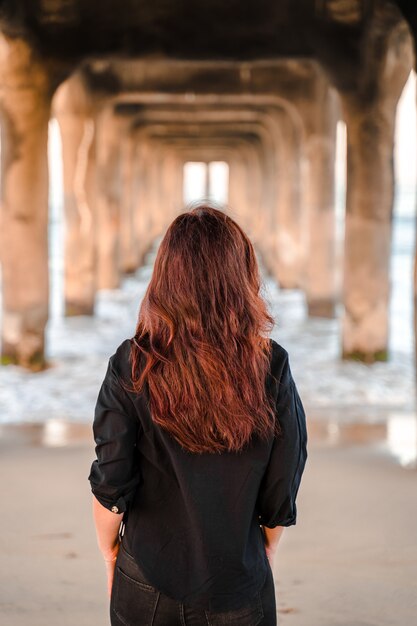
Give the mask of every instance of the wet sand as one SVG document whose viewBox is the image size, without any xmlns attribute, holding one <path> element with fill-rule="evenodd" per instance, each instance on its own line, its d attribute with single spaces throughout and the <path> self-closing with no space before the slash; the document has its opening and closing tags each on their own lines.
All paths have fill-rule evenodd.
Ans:
<svg viewBox="0 0 417 626">
<path fill-rule="evenodd" d="M 297 501 L 298 523 L 284 531 L 274 566 L 279 626 L 411 626 L 417 622 L 417 473 L 415 468 L 405 469 L 391 457 L 356 434 L 352 439 L 341 438 L 334 446 L 323 435 L 323 428 L 312 424 L 307 464 Z M 38 427 L 2 429 L 0 436 L 0 501 L 2 506 L 0 544 L 2 559 L 0 571 L 0 623 L 9 626 L 103 626 L 109 623 L 104 571 L 97 548 L 91 514 L 91 497 L 87 477 L 94 454 L 88 427 L 82 426 L 67 430 L 63 424 L 50 427 L 48 437 Z"/>
</svg>

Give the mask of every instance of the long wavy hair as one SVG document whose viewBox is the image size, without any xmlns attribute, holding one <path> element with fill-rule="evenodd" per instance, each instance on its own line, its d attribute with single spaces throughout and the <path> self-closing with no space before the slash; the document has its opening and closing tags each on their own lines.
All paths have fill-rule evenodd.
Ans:
<svg viewBox="0 0 417 626">
<path fill-rule="evenodd" d="M 152 276 L 141 304 L 135 334 L 131 343 L 131 390 L 141 392 L 147 383 L 150 410 L 153 421 L 171 434 L 184 449 L 194 453 L 238 452 L 242 450 L 255 432 L 264 439 L 280 431 L 272 399 L 269 395 L 266 380 L 270 365 L 272 346 L 270 339 L 262 336 L 273 328 L 274 322 L 260 293 L 261 281 L 254 249 L 249 239 L 236 222 L 222 210 L 208 203 L 199 203 L 177 216 L 168 228 L 158 248 Z"/>
</svg>

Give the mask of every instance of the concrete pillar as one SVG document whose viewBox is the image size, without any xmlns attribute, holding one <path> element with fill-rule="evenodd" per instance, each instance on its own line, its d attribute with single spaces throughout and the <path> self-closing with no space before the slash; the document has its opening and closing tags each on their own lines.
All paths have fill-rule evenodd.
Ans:
<svg viewBox="0 0 417 626">
<path fill-rule="evenodd" d="M 273 263 L 273 255 L 270 243 L 271 241 L 270 226 L 270 213 L 264 188 L 264 180 L 267 175 L 265 165 L 265 155 L 262 153 L 260 145 L 248 149 L 246 154 L 244 175 L 248 183 L 249 190 L 247 204 L 249 216 L 251 238 L 254 245 L 262 255 L 265 268 L 272 273 Z"/>
<path fill-rule="evenodd" d="M 114 114 L 112 107 L 108 106 L 102 109 L 96 119 L 96 151 L 97 189 L 96 205 L 97 225 L 97 289 L 112 289 L 120 287 L 122 270 L 121 257 L 120 230 L 121 226 L 121 138 L 126 120 L 119 116 Z"/>
<path fill-rule="evenodd" d="M 183 195 L 183 161 L 179 157 L 175 144 L 173 146 L 162 141 L 158 143 L 155 155 L 157 159 L 157 170 L 159 173 L 159 183 L 156 190 L 158 198 L 157 203 L 160 210 L 156 210 L 157 221 L 152 232 L 155 237 L 161 234 L 184 208 Z"/>
<path fill-rule="evenodd" d="M 152 141 L 139 137 L 135 137 L 134 170 L 134 199 L 133 208 L 134 208 L 137 249 L 139 264 L 143 264 L 145 256 L 150 249 L 152 244 L 151 225 L 152 184 L 151 175 L 152 153 Z"/>
<path fill-rule="evenodd" d="M 175 152 L 174 158 L 173 169 L 175 173 L 173 185 L 174 211 L 174 218 L 179 214 L 183 212 L 184 206 L 184 198 L 183 194 L 184 182 L 184 163 L 181 157 Z"/>
<path fill-rule="evenodd" d="M 163 192 L 161 182 L 162 172 L 161 153 L 158 149 L 158 142 L 151 142 L 152 149 L 148 163 L 148 181 L 146 199 L 146 211 L 148 215 L 148 231 L 145 236 L 150 245 L 156 237 L 160 235 L 162 222 L 163 222 L 164 204 Z"/>
<path fill-rule="evenodd" d="M 242 226 L 248 233 L 252 230 L 251 215 L 251 209 L 249 205 L 249 179 L 247 175 L 247 169 L 244 160 L 243 151 L 235 151 L 229 161 L 229 199 L 228 203 L 232 211 L 239 216 L 239 220 Z"/>
<path fill-rule="evenodd" d="M 175 150 L 171 150 L 167 153 L 166 158 L 164 172 L 164 184 L 165 194 L 168 199 L 168 212 L 167 219 L 169 224 L 182 210 L 184 204 L 183 201 L 183 164 Z"/>
<path fill-rule="evenodd" d="M 94 230 L 95 225 L 94 202 L 91 192 L 92 179 L 95 175 L 93 166 L 94 154 L 94 138 L 95 128 L 92 105 L 82 81 L 78 75 L 74 75 L 60 86 L 53 99 L 53 113 L 60 127 L 62 148 L 65 224 L 64 265 L 64 287 L 65 315 L 92 315 L 94 311 L 94 304 L 96 288 L 96 254 Z"/>
<path fill-rule="evenodd" d="M 258 170 L 258 199 L 255 204 L 256 209 L 253 216 L 255 228 L 254 237 L 254 242 L 262 253 L 264 266 L 271 275 L 276 277 L 277 255 L 277 233 L 278 227 L 276 210 L 278 189 L 277 183 L 279 179 L 278 174 L 278 156 L 276 146 L 264 140 L 259 137 L 259 143 L 257 150 L 259 157 L 260 168 Z M 248 168 L 248 177 L 251 179 L 252 175 L 252 168 Z"/>
<path fill-rule="evenodd" d="M 301 151 L 302 139 L 301 119 L 298 119 L 298 113 L 293 109 L 291 117 L 284 108 L 279 114 L 273 114 L 278 127 L 275 131 L 276 137 L 276 173 L 275 177 L 276 189 L 276 198 L 275 221 L 273 230 L 276 250 L 275 254 L 274 273 L 281 289 L 304 288 L 304 272 L 306 256 L 305 245 L 303 238 L 303 228 L 301 204 L 301 167 L 302 155 Z"/>
<path fill-rule="evenodd" d="M 372 69 L 376 84 L 369 98 L 344 94 L 342 100 L 344 117 L 347 125 L 347 183 L 343 293 L 345 309 L 342 330 L 342 346 L 343 358 L 351 358 L 369 362 L 388 359 L 391 239 L 394 188 L 393 148 L 395 124 L 395 113 L 398 100 L 413 63 L 413 52 L 411 37 L 406 37 L 401 23 L 398 30 L 394 29 L 382 60 L 378 59 L 378 65 Z"/>
<path fill-rule="evenodd" d="M 126 133 L 121 140 L 121 204 L 120 208 L 121 212 L 120 235 L 121 257 L 121 268 L 123 272 L 128 273 L 135 272 L 139 264 L 139 259 L 137 241 L 137 235 L 135 223 L 134 200 L 134 157 L 135 149 L 133 133 L 126 129 Z"/>
<path fill-rule="evenodd" d="M 241 140 L 235 143 L 234 155 L 229 164 L 229 204 L 237 219 L 242 225 L 253 243 L 264 259 L 267 259 L 268 252 L 265 240 L 265 224 L 267 220 L 266 209 L 262 204 L 264 165 L 260 147 Z"/>
<path fill-rule="evenodd" d="M 152 229 L 151 234 L 153 239 L 160 236 L 170 222 L 174 212 L 172 178 L 172 149 L 165 146 L 158 141 L 153 157 L 154 159 L 154 165 L 152 171 L 157 174 L 158 182 L 154 183 L 154 207 L 152 211 Z"/>
<path fill-rule="evenodd" d="M 317 78 L 317 96 L 314 102 L 307 104 L 308 108 L 305 112 L 306 122 L 306 129 L 304 147 L 303 176 L 304 186 L 303 201 L 304 207 L 302 237 L 306 254 L 305 259 L 303 285 L 305 291 L 308 316 L 332 318 L 336 316 L 336 305 L 338 298 L 338 287 L 336 281 L 336 226 L 335 203 L 335 173 L 336 127 L 339 116 L 339 106 L 336 93 L 330 86 L 326 78 L 320 74 Z"/>
<path fill-rule="evenodd" d="M 2 363 L 12 362 L 34 370 L 44 369 L 47 365 L 44 354 L 45 340 L 45 327 L 48 320 L 49 304 L 48 235 L 48 171 L 47 146 L 51 91 L 48 75 L 44 67 L 27 44 L 19 39 L 11 39 L 0 33 L 0 106 L 1 128 L 1 179 L 0 250 L 2 267 L 3 303 L 1 334 L 2 338 Z"/>
<path fill-rule="evenodd" d="M 372 362 L 378 360 L 387 360 L 388 340 L 388 314 L 390 295 L 390 264 L 394 183 L 393 172 L 393 145 L 395 114 L 395 106 L 387 108 L 382 101 L 367 107 L 344 99 L 344 115 L 347 126 L 347 185 L 344 260 L 344 276 L 343 295 L 345 310 L 342 339 L 343 357 Z"/>
</svg>

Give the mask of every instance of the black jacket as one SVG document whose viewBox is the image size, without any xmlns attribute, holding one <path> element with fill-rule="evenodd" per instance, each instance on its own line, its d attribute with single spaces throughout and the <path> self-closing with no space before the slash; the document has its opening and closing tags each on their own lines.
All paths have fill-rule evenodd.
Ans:
<svg viewBox="0 0 417 626">
<path fill-rule="evenodd" d="M 125 339 L 110 358 L 106 374 L 98 394 L 93 425 L 97 458 L 92 465 L 89 477 L 93 494 L 108 509 L 119 513 L 128 510 L 124 541 L 150 583 L 160 591 L 180 602 L 213 611 L 225 611 L 237 608 L 263 587 L 267 570 L 267 564 L 261 525 L 269 527 L 295 525 L 297 516 L 296 498 L 307 457 L 307 440 L 306 417 L 291 371 L 288 352 L 274 340 L 271 363 L 266 383 L 276 399 L 276 414 L 282 429 L 281 435 L 266 442 L 255 437 L 244 453 L 194 454 L 184 450 L 171 435 L 152 422 L 147 392 L 137 395 L 124 391 L 119 379 L 129 381 L 130 365 L 128 359 L 131 339 Z"/>
</svg>

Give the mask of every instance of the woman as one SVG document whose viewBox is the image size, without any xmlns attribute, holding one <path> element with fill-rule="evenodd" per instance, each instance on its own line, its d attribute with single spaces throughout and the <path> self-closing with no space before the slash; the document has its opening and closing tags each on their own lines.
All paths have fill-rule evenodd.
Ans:
<svg viewBox="0 0 417 626">
<path fill-rule="evenodd" d="M 284 527 L 296 524 L 296 498 L 307 456 L 306 416 L 292 375 L 287 350 L 264 335 L 275 325 L 260 294 L 261 284 L 254 249 L 239 225 L 222 211 L 204 203 L 174 218 L 158 249 L 151 280 L 141 304 L 135 336 L 122 342 L 112 355 L 97 400 L 93 427 L 97 454 L 90 475 L 98 543 L 107 566 L 111 625 L 171 626 L 202 625 L 271 626 L 276 624 L 276 600 L 271 565 Z"/>
</svg>

